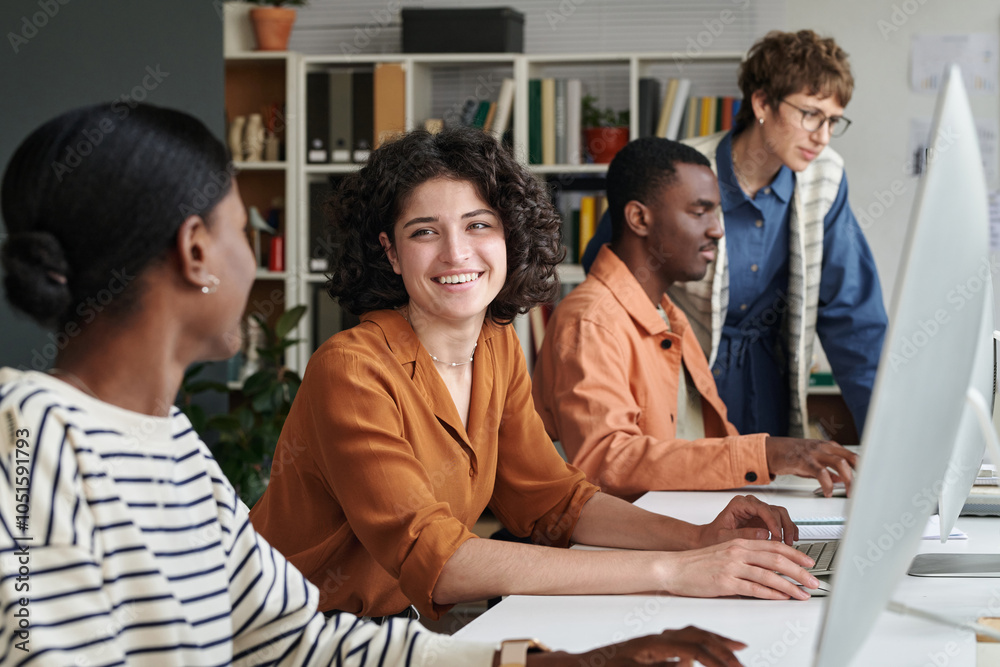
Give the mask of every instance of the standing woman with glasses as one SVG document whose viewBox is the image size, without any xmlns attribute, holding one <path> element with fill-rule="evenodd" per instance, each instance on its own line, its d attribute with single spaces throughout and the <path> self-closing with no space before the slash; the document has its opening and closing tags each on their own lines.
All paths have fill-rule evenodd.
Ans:
<svg viewBox="0 0 1000 667">
<path fill-rule="evenodd" d="M 827 145 L 832 137 L 841 136 L 851 123 L 843 115 L 855 85 L 846 54 L 833 40 L 804 29 L 795 33 L 771 32 L 752 46 L 738 76 L 743 99 L 732 130 L 687 141 L 708 158 L 719 180 L 725 238 L 720 241 L 716 261 L 701 281 L 675 284 L 669 295 L 686 313 L 709 360 L 729 418 L 741 433 L 766 432 L 773 436 L 804 437 L 807 422 L 806 391 L 817 333 L 860 435 L 863 428 L 887 323 L 879 280 L 872 254 L 850 207 L 843 158 Z M 610 239 L 610 220 L 604 219 L 582 262 L 587 269 L 602 244 Z"/>
</svg>

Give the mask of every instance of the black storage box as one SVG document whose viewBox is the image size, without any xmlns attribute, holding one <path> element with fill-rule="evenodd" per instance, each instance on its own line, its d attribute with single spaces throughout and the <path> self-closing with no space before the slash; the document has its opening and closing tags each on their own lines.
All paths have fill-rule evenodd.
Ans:
<svg viewBox="0 0 1000 667">
<path fill-rule="evenodd" d="M 463 53 L 496 52 L 524 53 L 524 15 L 508 7 L 460 9 L 435 9 L 401 8 L 402 28 L 402 52 L 407 53 Z"/>
</svg>

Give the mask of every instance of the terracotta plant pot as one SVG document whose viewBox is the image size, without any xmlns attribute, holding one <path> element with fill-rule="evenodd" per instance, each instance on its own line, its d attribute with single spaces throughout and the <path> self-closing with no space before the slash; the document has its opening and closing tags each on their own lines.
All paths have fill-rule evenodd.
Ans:
<svg viewBox="0 0 1000 667">
<path fill-rule="evenodd" d="M 610 163 L 614 157 L 629 141 L 629 127 L 592 127 L 584 130 L 586 148 L 595 163 Z"/>
<path fill-rule="evenodd" d="M 287 50 L 289 38 L 296 18 L 296 10 L 283 7 L 258 7 L 250 10 L 250 17 L 253 24 L 257 45 L 257 50 L 268 51 L 283 51 Z"/>
</svg>

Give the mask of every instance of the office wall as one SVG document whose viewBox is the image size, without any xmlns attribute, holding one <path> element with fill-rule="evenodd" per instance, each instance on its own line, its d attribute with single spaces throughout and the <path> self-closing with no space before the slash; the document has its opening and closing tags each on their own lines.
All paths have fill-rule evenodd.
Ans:
<svg viewBox="0 0 1000 667">
<path fill-rule="evenodd" d="M 303 52 L 327 54 L 400 52 L 400 9 L 405 7 L 468 8 L 506 6 L 521 12 L 525 17 L 524 46 L 526 53 L 593 53 L 684 50 L 691 46 L 718 51 L 744 51 L 755 38 L 784 21 L 784 0 L 503 0 L 379 0 L 313 0 L 300 10 L 289 48 Z"/>
<path fill-rule="evenodd" d="M 102 0 L 93 3 L 80 0 L 3 0 L 0 6 L 0 92 L 0 165 L 5 166 L 18 143 L 39 123 L 73 107 L 126 96 L 187 111 L 204 121 L 221 139 L 224 130 L 221 4 L 207 0 L 173 0 L 165 3 L 154 0 Z M 0 365 L 35 367 L 50 364 L 55 349 L 47 332 L 39 329 L 0 300 Z"/>
<path fill-rule="evenodd" d="M 1000 5 L 994 0 L 964 0 L 957 2 L 926 0 L 843 0 L 834 3 L 818 0 L 787 0 L 785 29 L 811 28 L 835 38 L 849 54 L 856 80 L 856 92 L 845 114 L 854 121 L 849 131 L 833 143 L 847 161 L 851 205 L 862 221 L 880 271 L 887 303 L 890 303 L 902 245 L 918 180 L 905 172 L 911 118 L 930 117 L 934 110 L 935 95 L 912 93 L 909 85 L 911 40 L 913 35 L 982 32 L 997 34 L 1000 29 Z M 1000 117 L 1000 95 L 970 95 L 974 116 L 997 122 Z M 998 276 L 994 274 L 994 291 L 1000 297 Z M 1000 266 L 1000 256 L 994 254 L 994 267 Z M 988 184 L 992 191 L 1000 187 L 996 181 Z M 902 195 L 893 194 L 893 185 Z"/>
</svg>

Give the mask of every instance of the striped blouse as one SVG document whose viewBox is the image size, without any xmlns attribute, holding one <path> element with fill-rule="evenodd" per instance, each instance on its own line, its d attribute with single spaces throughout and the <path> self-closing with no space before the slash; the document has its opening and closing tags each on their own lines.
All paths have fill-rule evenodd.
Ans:
<svg viewBox="0 0 1000 667">
<path fill-rule="evenodd" d="M 48 375 L 0 368 L 0 664 L 63 665 L 390 665 L 491 665 L 495 647 L 465 643 L 428 632 L 416 622 L 397 620 L 378 626 L 341 613 L 328 619 L 317 611 L 318 591 L 249 525 L 246 508 L 185 416 L 173 407 L 169 417 L 152 417 L 105 404 Z"/>
</svg>

